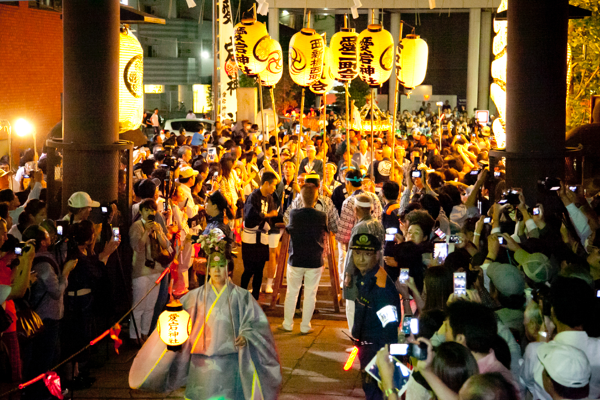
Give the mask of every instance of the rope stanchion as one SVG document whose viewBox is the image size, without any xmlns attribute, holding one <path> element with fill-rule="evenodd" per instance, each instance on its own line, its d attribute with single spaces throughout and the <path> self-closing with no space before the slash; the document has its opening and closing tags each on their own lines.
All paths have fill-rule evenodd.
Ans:
<svg viewBox="0 0 600 400">
<path fill-rule="evenodd" d="M 116 341 L 119 337 L 113 338 L 113 333 L 120 330 L 120 323 L 140 305 L 146 298 L 160 283 L 169 270 L 169 268 L 165 268 L 163 272 L 155 282 L 154 286 L 110 328 L 94 339 L 90 341 L 90 343 L 55 366 L 48 371 L 37 376 L 29 381 L 22 383 L 10 390 L 1 394 L 0 393 L 0 398 L 4 398 L 9 395 L 25 388 L 43 379 L 48 374 L 56 370 L 75 358 L 80 354 L 87 350 L 92 346 L 96 344 L 109 335 Z M 115 348 L 118 355 L 118 347 Z"/>
</svg>

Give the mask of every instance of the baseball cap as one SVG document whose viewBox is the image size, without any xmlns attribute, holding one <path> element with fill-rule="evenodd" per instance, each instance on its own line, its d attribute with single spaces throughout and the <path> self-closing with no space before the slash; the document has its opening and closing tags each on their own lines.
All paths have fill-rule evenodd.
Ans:
<svg viewBox="0 0 600 400">
<path fill-rule="evenodd" d="M 314 145 L 310 145 L 306 146 L 306 151 L 315 150 L 316 150 Z"/>
<path fill-rule="evenodd" d="M 554 341 L 542 344 L 537 348 L 537 355 L 539 360 L 548 374 L 554 381 L 563 386 L 570 388 L 584 388 L 589 384 L 591 373 L 591 368 L 590 363 L 585 353 L 581 350 L 572 346 Z M 542 375 L 542 370 L 535 375 L 535 380 L 543 386 Z M 586 393 L 583 397 L 587 397 Z"/>
<path fill-rule="evenodd" d="M 100 203 L 92 200 L 90 196 L 85 192 L 74 192 L 70 197 L 68 201 L 69 207 L 77 208 L 92 207 L 99 207 Z"/>
<path fill-rule="evenodd" d="M 199 171 L 194 170 L 193 168 L 188 166 L 185 166 L 180 169 L 179 177 L 182 178 L 186 179 L 199 174 Z"/>
<path fill-rule="evenodd" d="M 488 266 L 486 273 L 496 288 L 502 295 L 507 296 L 523 294 L 525 289 L 525 282 L 519 270 L 514 266 L 510 264 L 493 263 Z"/>
<path fill-rule="evenodd" d="M 484 136 L 490 136 L 490 127 L 486 126 L 485 127 L 484 126 L 481 134 Z"/>
<path fill-rule="evenodd" d="M 155 194 L 157 186 L 160 186 L 160 180 L 156 178 L 152 179 L 145 179 L 141 180 L 137 188 L 137 195 L 142 198 L 153 198 Z"/>
<path fill-rule="evenodd" d="M 552 266 L 548 257 L 542 253 L 535 253 L 531 254 L 520 248 L 515 254 L 515 259 L 523 269 L 524 273 L 532 280 L 535 282 L 545 282 L 549 280 L 551 276 Z"/>
<path fill-rule="evenodd" d="M 351 240 L 350 249 L 356 250 L 377 251 L 381 250 L 381 244 L 379 240 L 374 235 L 365 233 L 366 234 L 355 234 Z"/>
</svg>

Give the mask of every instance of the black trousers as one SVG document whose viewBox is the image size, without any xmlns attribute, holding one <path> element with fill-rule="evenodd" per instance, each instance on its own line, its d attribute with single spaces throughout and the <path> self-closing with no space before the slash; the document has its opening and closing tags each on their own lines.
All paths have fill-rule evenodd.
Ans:
<svg viewBox="0 0 600 400">
<path fill-rule="evenodd" d="M 268 245 L 259 244 L 252 244 L 242 243 L 242 258 L 244 266 L 244 271 L 241 278 L 241 287 L 247 289 L 250 281 L 252 278 L 252 294 L 255 299 L 258 300 L 263 277 L 263 272 L 265 264 L 269 259 L 269 249 Z"/>
</svg>

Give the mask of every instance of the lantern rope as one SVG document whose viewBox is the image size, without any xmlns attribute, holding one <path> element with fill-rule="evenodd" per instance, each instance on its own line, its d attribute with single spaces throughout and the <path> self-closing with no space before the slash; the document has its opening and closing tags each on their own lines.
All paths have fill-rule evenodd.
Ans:
<svg viewBox="0 0 600 400">
<path fill-rule="evenodd" d="M 40 380 L 50 372 L 54 371 L 72 360 L 77 356 L 90 348 L 110 333 L 110 328 L 91 341 L 87 345 L 47 371 L 28 381 L 20 384 L 8 391 L 0 394 L 0 398 L 4 398 L 9 395 L 23 389 Z M 145 299 L 160 283 L 166 274 L 169 272 L 170 268 L 165 268 L 165 269 L 159 278 L 155 281 L 154 286 L 113 325 L 110 326 L 113 327 L 120 323 L 142 303 Z"/>
</svg>

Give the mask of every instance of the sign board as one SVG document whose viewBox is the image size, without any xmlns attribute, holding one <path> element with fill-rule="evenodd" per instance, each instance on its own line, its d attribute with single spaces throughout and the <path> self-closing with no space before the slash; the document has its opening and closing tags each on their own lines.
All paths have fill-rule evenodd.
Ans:
<svg viewBox="0 0 600 400">
<path fill-rule="evenodd" d="M 476 114 L 476 118 L 477 122 L 481 125 L 485 125 L 488 124 L 489 120 L 489 111 L 487 110 L 477 110 L 475 114 Z"/>
</svg>

